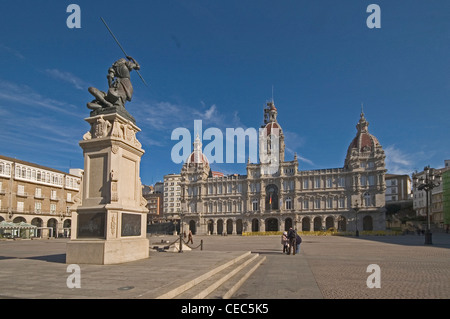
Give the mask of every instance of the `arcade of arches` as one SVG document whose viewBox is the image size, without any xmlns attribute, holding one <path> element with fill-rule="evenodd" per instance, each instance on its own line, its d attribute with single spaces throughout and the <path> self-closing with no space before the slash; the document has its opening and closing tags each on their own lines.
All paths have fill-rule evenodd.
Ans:
<svg viewBox="0 0 450 319">
<path fill-rule="evenodd" d="M 317 231 L 326 230 L 333 228 L 339 231 L 351 231 L 355 229 L 355 216 L 349 217 L 342 215 L 328 215 L 316 216 L 298 216 L 297 220 L 292 217 L 269 217 L 264 219 L 260 218 L 240 219 L 242 218 L 213 218 L 201 223 L 206 224 L 205 233 L 212 235 L 239 235 L 245 232 L 258 232 L 281 231 L 288 230 L 291 226 L 299 231 Z M 373 218 L 369 214 L 365 215 L 361 214 L 358 218 L 358 230 L 369 231 L 373 230 Z M 193 234 L 203 233 L 201 224 L 199 220 L 190 219 L 185 221 L 185 225 L 191 230 Z M 346 229 L 351 224 L 350 229 Z"/>
<path fill-rule="evenodd" d="M 47 218 L 35 217 L 30 220 L 31 216 L 28 220 L 22 216 L 17 216 L 11 221 L 14 223 L 18 223 L 22 222 L 30 224 L 37 227 L 36 232 L 33 236 L 40 237 L 66 237 L 70 237 L 71 219 L 69 218 L 64 219 L 61 223 L 58 219 L 53 217 Z M 0 222 L 4 220 L 0 215 Z"/>
</svg>

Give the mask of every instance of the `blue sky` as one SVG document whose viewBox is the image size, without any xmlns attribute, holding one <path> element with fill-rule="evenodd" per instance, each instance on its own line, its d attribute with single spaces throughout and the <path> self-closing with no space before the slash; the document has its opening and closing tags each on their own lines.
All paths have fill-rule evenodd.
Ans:
<svg viewBox="0 0 450 319">
<path fill-rule="evenodd" d="M 106 71 L 122 54 L 99 18 L 105 19 L 128 53 L 141 64 L 141 74 L 151 86 L 145 87 L 133 71 L 134 97 L 126 106 L 142 131 L 137 135 L 145 151 L 141 164 L 142 183 L 151 184 L 162 179 L 165 174 L 179 172 L 182 166 L 171 161 L 171 149 L 177 143 L 170 138 L 174 128 L 184 127 L 193 132 L 195 120 L 203 120 L 203 128 L 259 128 L 263 120 L 263 107 L 272 95 L 272 85 L 279 120 L 286 136 L 286 160 L 292 160 L 295 152 L 299 155 L 299 168 L 303 170 L 342 167 L 348 146 L 355 135 L 362 102 L 370 132 L 376 136 L 386 151 L 386 163 L 389 173 L 410 173 L 427 165 L 442 167 L 445 159 L 450 159 L 450 2 L 446 0 L 424 1 L 326 1 L 274 0 L 154 1 L 18 1 L 3 2 L 0 17 L 0 113 L 2 120 L 0 154 L 63 170 L 83 167 L 83 155 L 78 143 L 89 127 L 83 119 L 90 116 L 85 104 L 93 99 L 86 89 L 90 86 L 106 91 Z M 81 7 L 81 29 L 68 29 L 66 7 L 73 2 Z M 381 7 L 381 29 L 368 29 L 366 7 L 373 2 Z M 213 164 L 213 170 L 245 174 L 245 164 Z"/>
</svg>

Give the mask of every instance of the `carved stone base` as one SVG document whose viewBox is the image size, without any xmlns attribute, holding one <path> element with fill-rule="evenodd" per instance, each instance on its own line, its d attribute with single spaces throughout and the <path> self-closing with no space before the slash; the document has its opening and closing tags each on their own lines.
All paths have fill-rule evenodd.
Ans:
<svg viewBox="0 0 450 319">
<path fill-rule="evenodd" d="M 94 110 L 90 112 L 90 116 L 93 117 L 98 115 L 102 115 L 116 113 L 129 120 L 134 124 L 136 123 L 135 118 L 127 111 L 125 107 L 118 105 L 119 106 L 109 107 L 103 107 L 99 109 Z"/>
<path fill-rule="evenodd" d="M 108 264 L 121 263 L 149 257 L 149 242 L 146 236 L 147 202 L 142 195 L 142 186 L 140 178 L 140 158 L 145 153 L 135 135 L 141 130 L 130 120 L 118 113 L 114 112 L 97 115 L 85 119 L 91 126 L 90 131 L 86 133 L 80 143 L 84 156 L 84 171 L 81 204 L 72 217 L 72 225 L 71 240 L 67 245 L 66 263 Z"/>
<path fill-rule="evenodd" d="M 93 264 L 102 265 L 123 263 L 143 259 L 149 257 L 149 242 L 147 239 L 137 238 L 131 238 L 129 239 L 107 240 L 96 239 L 86 240 L 72 240 L 67 243 L 66 258 L 66 264 Z"/>
</svg>

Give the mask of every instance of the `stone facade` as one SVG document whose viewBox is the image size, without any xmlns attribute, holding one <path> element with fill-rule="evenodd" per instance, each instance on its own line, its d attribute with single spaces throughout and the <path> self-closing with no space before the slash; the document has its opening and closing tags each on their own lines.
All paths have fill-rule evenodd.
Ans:
<svg viewBox="0 0 450 319">
<path fill-rule="evenodd" d="M 72 219 L 72 214 L 81 202 L 80 190 L 81 176 L 70 174 L 47 167 L 32 163 L 4 156 L 0 156 L 0 221 L 25 222 L 38 227 L 35 236 L 39 237 L 58 236 L 69 236 Z"/>
<path fill-rule="evenodd" d="M 260 163 L 247 163 L 247 175 L 230 175 L 216 178 L 212 175 L 208 159 L 202 153 L 200 139 L 197 137 L 194 143 L 194 150 L 183 166 L 181 172 L 181 219 L 196 234 L 239 234 L 246 232 L 283 231 L 291 226 L 301 231 L 309 231 L 333 228 L 344 231 L 367 230 L 385 230 L 385 154 L 378 140 L 368 132 L 368 124 L 362 112 L 357 127 L 357 134 L 349 146 L 345 160 L 344 167 L 303 171 L 299 170 L 297 156 L 291 161 L 285 161 L 284 154 L 285 145 L 283 131 L 277 120 L 277 110 L 271 101 L 264 110 L 264 122 L 259 139 Z M 275 151 L 277 156 L 273 157 Z"/>
</svg>

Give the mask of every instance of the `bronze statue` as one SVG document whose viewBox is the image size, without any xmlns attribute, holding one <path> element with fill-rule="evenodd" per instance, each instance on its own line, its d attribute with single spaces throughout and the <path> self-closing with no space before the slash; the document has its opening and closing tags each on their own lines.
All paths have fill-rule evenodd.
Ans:
<svg viewBox="0 0 450 319">
<path fill-rule="evenodd" d="M 130 80 L 130 72 L 133 70 L 140 70 L 140 65 L 136 60 L 127 55 L 126 59 L 122 58 L 117 61 L 109 68 L 107 77 L 109 88 L 106 93 L 93 87 L 89 87 L 88 90 L 96 99 L 86 105 L 88 108 L 94 110 L 98 110 L 102 108 L 124 107 L 126 102 L 127 101 L 131 101 L 133 93 L 133 87 Z"/>
</svg>

